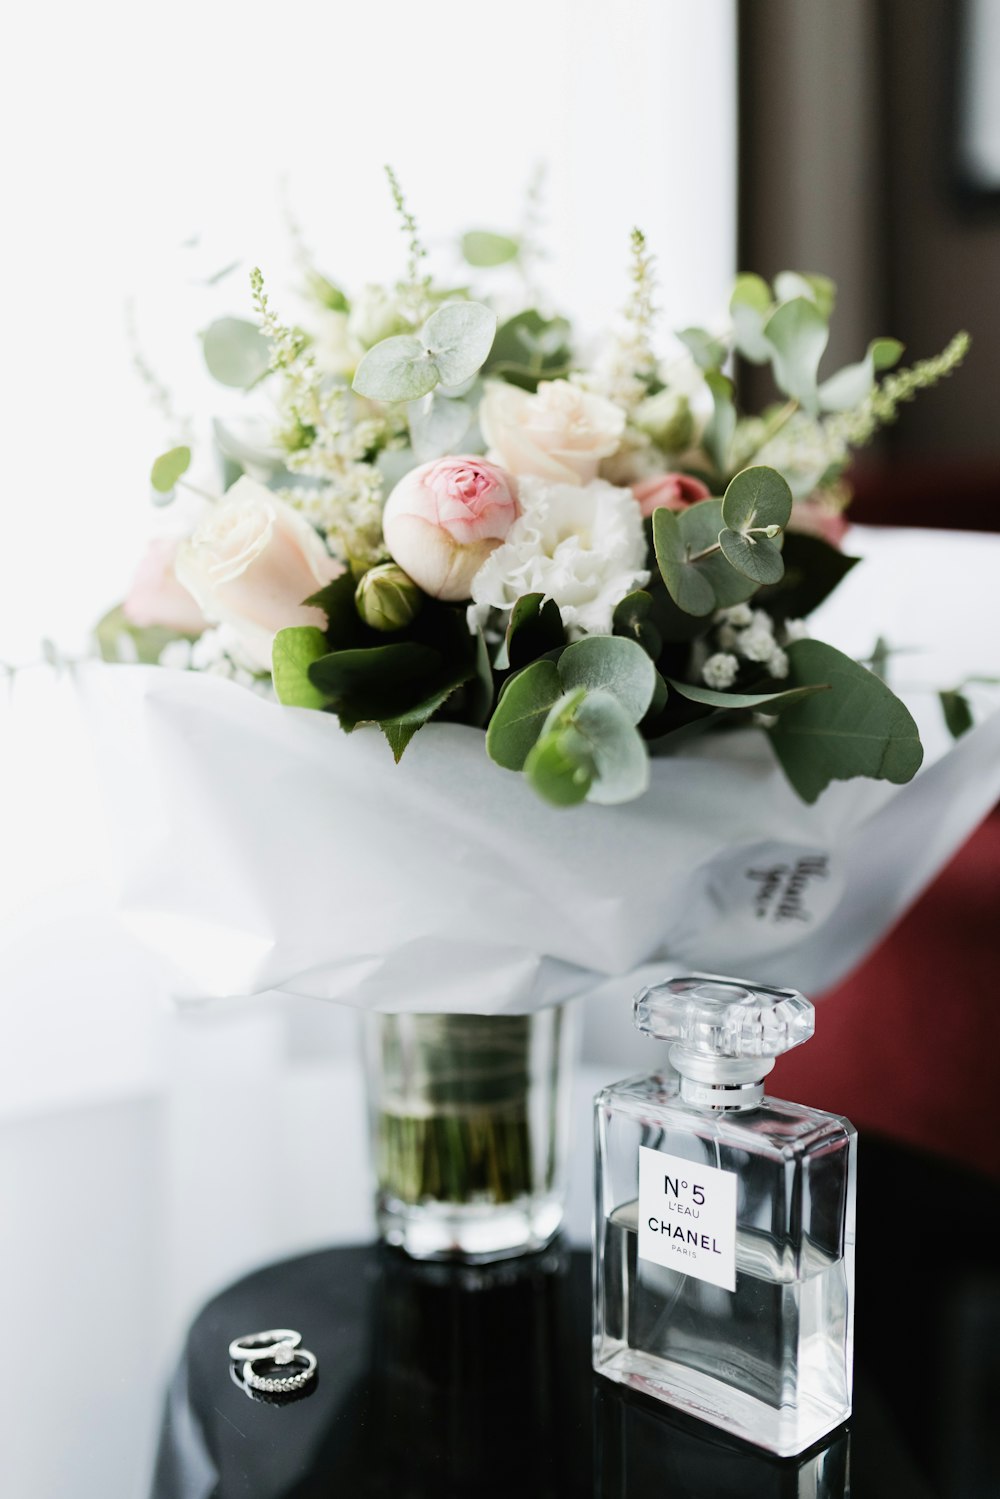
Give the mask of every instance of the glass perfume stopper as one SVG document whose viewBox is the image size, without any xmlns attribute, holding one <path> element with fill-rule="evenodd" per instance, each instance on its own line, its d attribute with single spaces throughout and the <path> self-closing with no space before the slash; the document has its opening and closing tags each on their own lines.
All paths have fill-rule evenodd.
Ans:
<svg viewBox="0 0 1000 1499">
<path fill-rule="evenodd" d="M 754 1105 L 762 1096 L 761 1080 L 773 1069 L 775 1057 L 809 1040 L 814 1030 L 814 1006 L 797 991 L 755 985 L 747 981 L 706 974 L 677 977 L 643 989 L 635 996 L 634 1023 L 640 1031 L 654 1038 L 671 1042 L 669 1060 L 682 1079 L 682 1095 L 693 1103 L 716 1108 L 740 1108 Z"/>
</svg>

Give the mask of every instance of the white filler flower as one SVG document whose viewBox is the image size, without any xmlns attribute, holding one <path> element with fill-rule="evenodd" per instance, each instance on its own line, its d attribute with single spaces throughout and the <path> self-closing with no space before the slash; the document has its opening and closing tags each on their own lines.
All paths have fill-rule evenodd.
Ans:
<svg viewBox="0 0 1000 1499">
<path fill-rule="evenodd" d="M 539 592 L 555 601 L 570 635 L 611 632 L 614 607 L 631 591 L 647 584 L 650 575 L 646 568 L 646 542 L 640 508 L 631 491 L 597 479 L 583 486 L 524 477 L 520 482 L 519 497 L 522 511 L 502 544 L 492 552 L 471 581 L 470 629 L 484 625 L 492 610 L 509 611 L 520 596 Z"/>
<path fill-rule="evenodd" d="M 735 681 L 739 670 L 739 662 L 736 656 L 725 652 L 712 654 L 706 661 L 702 669 L 702 678 L 706 685 L 713 690 L 724 691 L 731 687 Z"/>
</svg>

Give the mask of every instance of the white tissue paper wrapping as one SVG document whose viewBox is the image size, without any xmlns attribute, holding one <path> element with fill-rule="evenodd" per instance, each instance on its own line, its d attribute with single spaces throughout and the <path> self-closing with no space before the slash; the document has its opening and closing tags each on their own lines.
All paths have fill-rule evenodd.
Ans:
<svg viewBox="0 0 1000 1499">
<path fill-rule="evenodd" d="M 524 1012 L 582 995 L 630 997 L 640 984 L 686 968 L 735 973 L 820 995 L 857 965 L 938 872 L 1000 796 L 1000 712 L 951 745 L 939 729 L 932 695 L 913 702 L 929 750 L 924 769 L 904 788 L 863 780 L 834 784 L 809 808 L 789 788 L 764 736 L 754 731 L 706 738 L 652 764 L 652 786 L 640 800 L 618 807 L 549 808 L 523 780 L 488 761 L 481 730 L 433 724 L 418 734 L 397 767 L 377 729 L 345 735 L 332 715 L 280 707 L 222 679 L 156 668 L 94 665 L 79 675 L 110 809 L 123 920 L 169 964 L 177 998 L 196 1000 L 277 990 L 387 1011 Z M 882 545 L 882 575 L 899 564 L 907 532 Z"/>
</svg>

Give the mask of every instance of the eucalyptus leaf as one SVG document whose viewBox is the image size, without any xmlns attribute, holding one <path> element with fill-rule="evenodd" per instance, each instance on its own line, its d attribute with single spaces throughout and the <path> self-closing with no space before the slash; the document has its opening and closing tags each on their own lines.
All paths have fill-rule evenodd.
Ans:
<svg viewBox="0 0 1000 1499">
<path fill-rule="evenodd" d="M 535 662 L 510 679 L 495 709 L 486 734 L 486 747 L 490 758 L 505 768 L 516 771 L 521 770 L 552 708 L 565 694 L 556 664 L 547 658 Z"/>
<path fill-rule="evenodd" d="M 836 303 L 836 285 L 829 277 L 820 274 L 785 271 L 778 274 L 774 282 L 775 296 L 779 302 L 786 302 L 801 297 L 806 297 L 814 302 L 825 321 L 829 323 Z"/>
<path fill-rule="evenodd" d="M 587 743 L 596 771 L 596 777 L 588 793 L 587 800 L 604 805 L 613 805 L 635 799 L 648 788 L 650 778 L 649 757 L 644 741 L 617 698 L 608 692 L 598 690 L 588 693 L 574 714 L 574 727 Z"/>
<path fill-rule="evenodd" d="M 257 325 L 244 319 L 228 317 L 214 321 L 203 333 L 203 353 L 209 372 L 219 383 L 232 388 L 248 389 L 258 383 L 270 370 L 270 346 Z"/>
<path fill-rule="evenodd" d="M 170 495 L 179 479 L 188 471 L 191 461 L 191 449 L 186 446 L 177 446 L 160 455 L 153 463 L 150 475 L 150 481 L 154 490 L 161 495 Z"/>
<path fill-rule="evenodd" d="M 772 362 L 775 379 L 780 389 L 797 401 L 810 416 L 818 414 L 817 375 L 819 363 L 828 341 L 828 325 L 814 301 L 804 297 L 797 297 L 780 305 L 768 319 L 763 330 L 773 352 Z"/>
<path fill-rule="evenodd" d="M 652 594 L 644 590 L 635 590 L 619 602 L 614 611 L 613 620 L 613 633 L 636 641 L 654 661 L 659 657 L 663 646 L 663 636 L 654 616 L 654 604 Z"/>
<path fill-rule="evenodd" d="M 407 417 L 413 453 L 420 463 L 426 462 L 458 449 L 473 420 L 473 412 L 467 404 L 460 400 L 449 399 L 436 390 L 407 406 Z"/>
<path fill-rule="evenodd" d="M 644 717 L 652 701 L 656 680 L 656 671 L 646 651 L 636 642 L 620 636 L 589 635 L 568 646 L 559 657 L 558 670 L 563 685 L 567 692 L 581 687 L 589 693 L 599 690 L 605 690 L 620 703 L 631 723 L 636 724 Z"/>
<path fill-rule="evenodd" d="M 776 713 L 812 694 L 828 690 L 827 686 L 818 684 L 755 694 L 717 691 L 700 685 L 687 683 L 669 678 L 667 683 L 671 689 L 689 701 L 716 709 L 739 710 L 765 710 L 770 713 Z"/>
<path fill-rule="evenodd" d="M 473 230 L 464 234 L 461 241 L 461 251 L 467 263 L 478 268 L 487 268 L 501 265 L 516 259 L 520 252 L 519 242 L 511 237 L 487 231 Z"/>
<path fill-rule="evenodd" d="M 881 338 L 870 343 L 864 359 L 855 364 L 846 366 L 818 386 L 820 408 L 825 411 L 839 411 L 848 410 L 860 404 L 871 392 L 874 386 L 876 373 L 892 367 L 901 357 L 904 347 L 897 339 Z"/>
<path fill-rule="evenodd" d="M 788 647 L 790 687 L 826 685 L 832 690 L 811 695 L 781 713 L 776 724 L 767 733 L 791 785 L 806 802 L 813 803 L 832 780 L 864 776 L 902 784 L 913 778 L 922 761 L 923 753 L 916 724 L 904 704 L 874 674 L 832 647 L 815 640 L 801 640 Z"/>
<path fill-rule="evenodd" d="M 730 312 L 733 324 L 734 346 L 739 353 L 755 364 L 766 364 L 771 359 L 772 349 L 764 335 L 764 324 L 773 307 L 772 292 L 762 277 L 752 274 L 743 274 L 736 279 L 730 302 Z"/>
<path fill-rule="evenodd" d="M 577 805 L 586 799 L 592 787 L 596 773 L 586 740 L 572 727 L 545 732 L 532 748 L 525 765 L 525 774 L 535 790 L 542 798 L 556 806 L 568 806 Z"/>
<path fill-rule="evenodd" d="M 671 597 L 685 613 L 701 617 L 709 614 L 717 607 L 714 590 L 703 570 L 688 561 L 689 553 L 682 536 L 677 514 L 663 506 L 654 511 L 653 522 L 654 550 L 662 578 Z"/>
<path fill-rule="evenodd" d="M 439 379 L 438 368 L 434 358 L 420 338 L 413 335 L 395 335 L 376 344 L 365 353 L 358 366 L 353 379 L 353 389 L 364 396 L 387 403 L 416 401 L 433 390 Z"/>
<path fill-rule="evenodd" d="M 737 425 L 737 415 L 733 397 L 733 384 L 726 376 L 711 371 L 704 378 L 713 400 L 713 413 L 706 425 L 702 439 L 702 444 L 719 473 L 726 474 L 729 466 L 729 455 Z"/>
<path fill-rule="evenodd" d="M 499 326 L 483 372 L 496 375 L 521 388 L 534 391 L 540 379 L 557 377 L 569 373 L 571 357 L 569 322 L 562 318 L 545 319 L 534 309 L 526 309 Z"/>
<path fill-rule="evenodd" d="M 722 504 L 722 518 L 726 527 L 738 532 L 746 533 L 752 529 L 776 526 L 782 529 L 788 524 L 792 508 L 792 495 L 786 480 L 774 468 L 758 465 L 743 470 L 733 478 L 727 488 Z"/>
<path fill-rule="evenodd" d="M 720 534 L 719 541 L 724 558 L 737 572 L 759 584 L 774 584 L 781 580 L 784 568 L 781 552 L 773 541 L 764 536 L 752 536 L 725 528 Z"/>
<path fill-rule="evenodd" d="M 477 372 L 487 359 L 494 341 L 497 327 L 497 314 L 482 304 L 471 301 L 457 301 L 444 304 L 428 318 L 421 331 L 420 338 L 435 363 L 438 381 L 447 386 L 459 385 Z"/>
<path fill-rule="evenodd" d="M 732 567 L 721 552 L 709 550 L 718 545 L 719 534 L 724 527 L 721 499 L 711 499 L 698 502 L 678 514 L 678 529 L 688 557 L 709 551 L 709 555 L 703 557 L 692 565 L 711 586 L 716 608 L 722 608 L 746 601 L 755 593 L 758 585 Z"/>
<path fill-rule="evenodd" d="M 725 342 L 701 328 L 691 327 L 678 332 L 677 337 L 688 348 L 699 367 L 704 371 L 711 372 L 720 370 L 728 352 Z"/>
<path fill-rule="evenodd" d="M 329 645 L 323 631 L 313 626 L 296 626 L 279 630 L 274 639 L 272 650 L 272 671 L 275 691 L 280 704 L 321 710 L 329 705 L 330 697 L 310 680 L 308 670 L 313 663 L 329 653 Z"/>
</svg>

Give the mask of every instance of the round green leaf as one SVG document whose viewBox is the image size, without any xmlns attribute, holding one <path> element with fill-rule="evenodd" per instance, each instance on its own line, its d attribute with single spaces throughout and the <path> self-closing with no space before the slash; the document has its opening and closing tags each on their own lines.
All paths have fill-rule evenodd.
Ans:
<svg viewBox="0 0 1000 1499">
<path fill-rule="evenodd" d="M 396 335 L 381 341 L 368 350 L 360 362 L 354 376 L 353 389 L 366 397 L 388 403 L 416 401 L 431 392 L 438 382 L 439 375 L 435 360 L 420 338 L 412 335 Z"/>
<path fill-rule="evenodd" d="M 493 714 L 486 735 L 486 747 L 490 758 L 507 769 L 518 771 L 524 768 L 525 762 L 552 708 L 563 696 L 563 689 L 556 663 L 545 658 L 535 662 L 509 680 Z"/>
<path fill-rule="evenodd" d="M 648 788 L 650 776 L 648 752 L 643 739 L 616 697 L 605 691 L 598 690 L 588 694 L 574 713 L 574 727 L 587 743 L 596 771 L 596 776 L 588 794 L 588 800 L 605 805 L 612 805 L 635 799 Z"/>
<path fill-rule="evenodd" d="M 653 521 L 654 550 L 660 571 L 670 596 L 685 613 L 700 617 L 711 613 L 716 606 L 715 594 L 711 584 L 700 564 L 693 565 L 688 561 L 689 553 L 681 533 L 677 514 L 661 506 L 654 512 Z"/>
<path fill-rule="evenodd" d="M 576 805 L 585 800 L 593 785 L 595 771 L 586 741 L 572 727 L 562 730 L 555 730 L 542 735 L 532 749 L 525 764 L 525 774 L 538 794 L 553 805 L 564 806 Z"/>
<path fill-rule="evenodd" d="M 210 374 L 220 383 L 229 387 L 247 389 L 256 384 L 270 369 L 270 346 L 255 323 L 241 319 L 226 317 L 213 322 L 203 334 L 203 352 Z"/>
<path fill-rule="evenodd" d="M 461 243 L 462 254 L 467 263 L 478 268 L 488 268 L 507 263 L 517 258 L 521 248 L 516 240 L 510 237 L 486 231 L 470 231 L 463 235 Z"/>
<path fill-rule="evenodd" d="M 734 569 L 720 551 L 714 551 L 693 565 L 708 583 L 713 591 L 715 607 L 724 608 L 748 600 L 756 591 L 759 585 Z M 722 515 L 722 500 L 711 499 L 697 503 L 678 515 L 678 528 L 688 556 L 692 556 L 718 544 L 719 535 L 724 525 Z"/>
<path fill-rule="evenodd" d="M 727 488 L 722 504 L 722 518 L 725 526 L 734 531 L 745 533 L 753 528 L 763 528 L 776 525 L 783 529 L 787 524 L 792 510 L 792 493 L 786 481 L 775 469 L 764 466 L 755 466 L 743 470 L 734 477 Z"/>
<path fill-rule="evenodd" d="M 601 689 L 606 690 L 619 702 L 633 724 L 640 722 L 650 706 L 656 683 L 656 670 L 648 654 L 634 641 L 621 636 L 590 635 L 568 646 L 559 658 L 558 669 L 563 686 L 568 691 L 581 687 L 589 692 Z"/>
<path fill-rule="evenodd" d="M 426 462 L 450 452 L 461 451 L 459 446 L 473 419 L 472 409 L 464 401 L 448 398 L 435 391 L 409 406 L 407 416 L 413 453 L 419 462 Z"/>
<path fill-rule="evenodd" d="M 150 476 L 152 487 L 158 494 L 167 495 L 171 493 L 179 479 L 187 472 L 191 462 L 191 449 L 186 446 L 177 446 L 160 455 L 153 463 Z"/>
<path fill-rule="evenodd" d="M 497 325 L 496 314 L 484 305 L 470 301 L 457 301 L 443 305 L 428 318 L 421 331 L 420 338 L 436 366 L 437 377 L 444 386 L 458 386 L 476 374 L 488 357 L 493 344 Z"/>
<path fill-rule="evenodd" d="M 730 301 L 730 311 L 733 323 L 734 344 L 738 352 L 755 364 L 765 364 L 771 359 L 771 349 L 763 333 L 764 324 L 773 306 L 771 291 L 767 284 L 760 276 L 744 273 L 737 278 Z"/>
<path fill-rule="evenodd" d="M 719 540 L 723 556 L 736 571 L 760 584 L 775 584 L 783 577 L 784 569 L 781 553 L 772 541 L 765 537 L 748 536 L 736 531 L 725 529 L 720 533 Z"/>
</svg>

